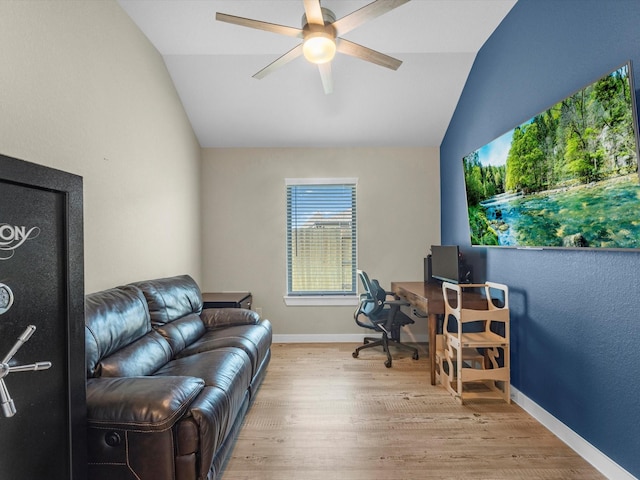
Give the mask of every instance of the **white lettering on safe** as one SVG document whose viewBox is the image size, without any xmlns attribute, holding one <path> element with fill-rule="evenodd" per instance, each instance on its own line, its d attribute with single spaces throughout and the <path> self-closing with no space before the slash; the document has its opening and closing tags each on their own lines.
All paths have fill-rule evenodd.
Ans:
<svg viewBox="0 0 640 480">
<path fill-rule="evenodd" d="M 14 254 L 16 249 L 23 245 L 28 240 L 36 238 L 40 232 L 40 227 L 34 227 L 28 228 L 25 226 L 14 226 L 7 224 L 0 224 L 0 260 L 6 260 L 11 258 Z"/>
</svg>

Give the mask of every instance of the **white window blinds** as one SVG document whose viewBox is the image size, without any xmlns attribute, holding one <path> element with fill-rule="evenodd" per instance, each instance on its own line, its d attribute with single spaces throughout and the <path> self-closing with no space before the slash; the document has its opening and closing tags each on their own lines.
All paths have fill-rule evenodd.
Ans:
<svg viewBox="0 0 640 480">
<path fill-rule="evenodd" d="M 287 179 L 287 260 L 288 294 L 292 296 L 335 295 L 356 295 L 356 179 Z"/>
</svg>

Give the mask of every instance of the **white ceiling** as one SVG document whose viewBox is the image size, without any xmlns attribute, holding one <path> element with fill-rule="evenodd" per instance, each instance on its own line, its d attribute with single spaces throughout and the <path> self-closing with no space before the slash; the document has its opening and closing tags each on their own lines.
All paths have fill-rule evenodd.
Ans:
<svg viewBox="0 0 640 480">
<path fill-rule="evenodd" d="M 251 76 L 298 44 L 299 39 L 216 21 L 214 13 L 219 12 L 300 28 L 304 10 L 302 0 L 117 0 L 123 8 L 162 55 L 198 139 L 202 147 L 237 147 L 440 146 L 477 52 L 513 6 L 517 0 L 413 0 L 347 33 L 344 38 L 402 60 L 400 68 L 394 71 L 339 53 L 332 63 L 334 94 L 325 95 L 317 68 L 300 57 L 259 81 Z M 322 6 L 331 9 L 339 19 L 367 4 L 372 0 L 323 0 Z"/>
</svg>

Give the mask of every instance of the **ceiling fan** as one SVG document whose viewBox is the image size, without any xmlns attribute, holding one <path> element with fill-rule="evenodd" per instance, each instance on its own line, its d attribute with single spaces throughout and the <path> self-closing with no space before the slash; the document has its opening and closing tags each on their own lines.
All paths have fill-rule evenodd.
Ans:
<svg viewBox="0 0 640 480">
<path fill-rule="evenodd" d="M 333 93 L 333 83 L 331 69 L 331 61 L 335 55 L 336 51 L 395 70 L 401 65 L 402 61 L 340 37 L 366 22 L 384 14 L 408 2 L 410 0 L 377 0 L 337 20 L 331 10 L 320 6 L 320 0 L 304 0 L 304 14 L 302 18 L 302 29 L 216 12 L 216 20 L 303 39 L 301 43 L 255 74 L 254 78 L 260 79 L 298 57 L 302 55 L 310 62 L 318 65 L 325 94 Z"/>
</svg>

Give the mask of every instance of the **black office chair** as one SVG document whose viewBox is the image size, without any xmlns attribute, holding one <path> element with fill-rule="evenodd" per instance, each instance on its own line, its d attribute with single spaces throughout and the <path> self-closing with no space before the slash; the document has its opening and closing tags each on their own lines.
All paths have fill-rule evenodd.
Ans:
<svg viewBox="0 0 640 480">
<path fill-rule="evenodd" d="M 393 295 L 381 288 L 376 279 L 369 280 L 367 273 L 358 269 L 358 273 L 365 291 L 360 297 L 360 303 L 354 314 L 355 322 L 362 327 L 382 333 L 381 338 L 373 337 L 365 337 L 363 345 L 356 348 L 352 355 L 357 358 L 361 350 L 374 347 L 381 346 L 387 355 L 385 366 L 389 369 L 392 365 L 392 359 L 389 347 L 391 345 L 412 351 L 414 361 L 419 358 L 417 349 L 400 342 L 400 327 L 415 322 L 400 311 L 400 306 L 410 304 L 400 299 L 389 300 L 388 296 Z M 367 318 L 367 323 L 360 320 L 361 314 Z"/>
</svg>

